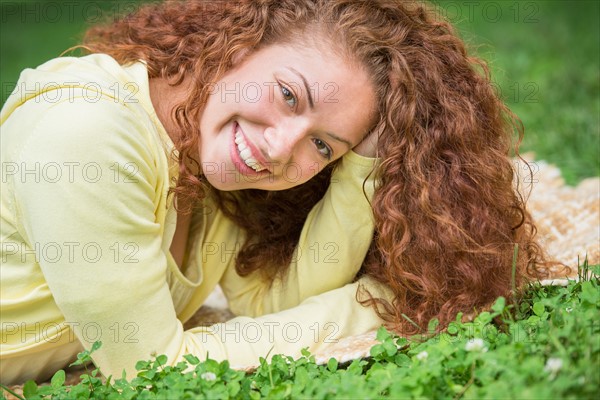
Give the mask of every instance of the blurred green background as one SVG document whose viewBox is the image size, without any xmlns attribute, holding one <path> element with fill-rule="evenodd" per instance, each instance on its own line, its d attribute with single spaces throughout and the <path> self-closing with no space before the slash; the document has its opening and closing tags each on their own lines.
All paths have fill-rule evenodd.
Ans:
<svg viewBox="0 0 600 400">
<path fill-rule="evenodd" d="M 474 51 L 489 62 L 493 72 L 493 78 L 507 103 L 522 120 L 527 130 L 521 151 L 534 151 L 538 160 L 546 160 L 559 166 L 568 183 L 575 184 L 585 177 L 600 175 L 600 5 L 597 0 L 546 0 L 538 1 L 444 0 L 435 2 L 436 7 L 453 22 Z M 1 87 L 0 100 L 2 104 L 13 88 L 22 69 L 36 66 L 78 43 L 86 26 L 134 11 L 139 7 L 139 1 L 99 1 L 77 0 L 51 1 L 1 1 L 0 26 L 0 73 Z"/>
</svg>

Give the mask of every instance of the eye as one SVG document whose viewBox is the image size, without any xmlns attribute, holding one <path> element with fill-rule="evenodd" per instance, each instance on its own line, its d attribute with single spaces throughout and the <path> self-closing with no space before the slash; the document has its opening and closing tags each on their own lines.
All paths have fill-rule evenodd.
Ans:
<svg viewBox="0 0 600 400">
<path fill-rule="evenodd" d="M 292 108 L 296 107 L 297 101 L 297 100 L 295 96 L 291 90 L 284 86 L 280 84 L 281 92 L 286 103 Z"/>
<path fill-rule="evenodd" d="M 321 155 L 328 160 L 330 160 L 332 156 L 332 151 L 330 147 L 323 141 L 320 139 L 313 139 L 313 142 Z"/>
</svg>

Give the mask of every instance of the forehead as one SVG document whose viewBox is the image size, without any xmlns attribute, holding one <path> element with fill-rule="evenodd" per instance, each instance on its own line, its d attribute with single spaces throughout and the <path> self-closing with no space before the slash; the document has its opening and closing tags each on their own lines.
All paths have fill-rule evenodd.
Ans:
<svg viewBox="0 0 600 400">
<path fill-rule="evenodd" d="M 291 66 L 298 70 L 302 69 L 304 73 L 314 78 L 328 79 L 333 82 L 347 77 L 363 70 L 356 63 L 352 63 L 341 56 L 329 45 L 323 42 L 318 43 L 312 43 L 308 42 L 304 44 L 297 43 L 291 44 L 276 44 L 264 47 L 249 57 L 250 59 L 255 58 L 257 63 L 261 63 L 268 62 L 269 67 Z M 263 67 L 267 66 L 263 63 Z"/>
<path fill-rule="evenodd" d="M 346 58 L 341 56 L 333 47 L 324 42 L 317 43 L 313 42 L 286 44 L 277 44 L 264 47 L 251 55 L 247 61 L 256 68 L 287 78 L 286 83 L 303 94 L 312 94 L 315 104 L 335 104 L 347 101 L 373 100 L 374 87 L 366 71 L 357 63 L 351 62 Z M 356 96 L 352 99 L 348 99 L 348 96 Z M 374 108 L 372 103 L 370 108 Z"/>
</svg>

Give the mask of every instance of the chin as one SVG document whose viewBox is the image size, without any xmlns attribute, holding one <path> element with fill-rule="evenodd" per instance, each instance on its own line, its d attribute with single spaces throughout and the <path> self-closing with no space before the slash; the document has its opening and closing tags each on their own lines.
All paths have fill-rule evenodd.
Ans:
<svg viewBox="0 0 600 400">
<path fill-rule="evenodd" d="M 223 182 L 218 176 L 205 175 L 206 179 L 211 186 L 215 189 L 221 191 L 231 191 L 238 190 L 242 189 L 240 182 L 231 181 L 227 181 Z"/>
</svg>

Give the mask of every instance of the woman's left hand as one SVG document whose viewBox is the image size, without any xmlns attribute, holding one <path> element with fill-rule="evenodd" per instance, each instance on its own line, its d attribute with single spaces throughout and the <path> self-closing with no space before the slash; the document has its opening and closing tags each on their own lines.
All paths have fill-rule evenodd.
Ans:
<svg viewBox="0 0 600 400">
<path fill-rule="evenodd" d="M 375 158 L 377 154 L 377 145 L 378 141 L 379 131 L 374 130 L 367 134 L 359 144 L 355 146 L 352 150 L 356 153 L 362 156 L 366 157 Z"/>
</svg>

